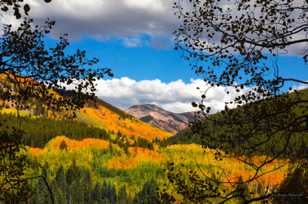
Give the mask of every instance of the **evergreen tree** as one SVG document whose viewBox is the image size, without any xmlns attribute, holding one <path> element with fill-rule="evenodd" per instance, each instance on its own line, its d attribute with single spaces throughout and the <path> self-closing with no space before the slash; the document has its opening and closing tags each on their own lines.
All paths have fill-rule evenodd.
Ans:
<svg viewBox="0 0 308 204">
<path fill-rule="evenodd" d="M 31 199 L 34 204 L 40 204 L 44 203 L 45 204 L 49 204 L 51 203 L 49 197 L 48 191 L 46 185 L 42 179 L 38 179 L 37 182 L 36 187 L 34 193 L 34 194 Z"/>
<path fill-rule="evenodd" d="M 55 190 L 58 203 L 63 202 L 67 201 L 66 200 L 67 185 L 66 181 L 65 174 L 63 167 L 61 166 L 58 170 L 56 174 L 55 181 L 54 180 L 55 185 L 53 185 Z"/>
<path fill-rule="evenodd" d="M 102 187 L 101 188 L 100 184 L 96 184 L 94 188 L 91 193 L 91 200 L 95 202 L 99 202 L 98 203 L 102 201 L 101 191 Z"/>
<path fill-rule="evenodd" d="M 129 204 L 129 198 L 126 190 L 126 186 L 125 185 L 121 187 L 118 194 L 118 203 L 121 204 Z"/>
<path fill-rule="evenodd" d="M 84 203 L 90 203 L 91 201 L 91 192 L 92 180 L 90 172 L 86 170 L 87 171 L 83 171 L 83 175 L 80 185 L 81 189 L 80 190 L 81 192 L 79 193 L 83 195 L 82 201 L 84 201 Z"/>
<path fill-rule="evenodd" d="M 111 183 L 104 182 L 104 183 L 101 190 L 103 192 L 101 193 L 103 201 L 107 203 L 114 204 L 116 203 L 117 197 L 116 189 L 115 189 L 114 185 L 110 184 Z"/>
<path fill-rule="evenodd" d="M 155 181 L 152 180 L 145 183 L 142 190 L 138 193 L 136 195 L 133 201 L 134 204 L 159 204 L 159 197 L 157 189 L 157 185 L 156 185 Z"/>
</svg>

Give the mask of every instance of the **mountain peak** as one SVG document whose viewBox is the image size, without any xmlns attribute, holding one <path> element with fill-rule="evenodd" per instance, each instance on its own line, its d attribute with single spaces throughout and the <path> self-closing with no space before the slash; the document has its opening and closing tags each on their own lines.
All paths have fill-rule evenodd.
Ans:
<svg viewBox="0 0 308 204">
<path fill-rule="evenodd" d="M 134 105 L 127 109 L 127 113 L 128 113 L 136 117 L 161 129 L 171 132 L 176 132 L 186 128 L 187 127 L 189 122 L 193 120 L 193 113 L 183 113 L 181 114 L 175 113 L 165 110 L 159 106 L 154 104 L 144 104 L 140 105 Z"/>
<path fill-rule="evenodd" d="M 141 104 L 139 105 L 134 105 L 128 108 L 129 109 L 142 109 L 146 110 L 144 109 L 152 110 L 157 109 L 166 111 L 163 109 L 163 108 L 155 104 Z"/>
</svg>

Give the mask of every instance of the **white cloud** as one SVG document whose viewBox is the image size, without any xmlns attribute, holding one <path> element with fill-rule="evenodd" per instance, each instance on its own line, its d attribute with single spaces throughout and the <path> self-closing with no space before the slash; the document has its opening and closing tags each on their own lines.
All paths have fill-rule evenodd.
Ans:
<svg viewBox="0 0 308 204">
<path fill-rule="evenodd" d="M 205 90 L 210 86 L 203 81 L 198 79 L 189 81 L 191 83 L 186 83 L 181 80 L 165 83 L 157 79 L 153 80 L 146 80 L 138 81 L 125 77 L 121 78 L 108 80 L 100 80 L 97 84 L 97 96 L 102 99 L 112 104 L 125 109 L 133 105 L 144 104 L 156 104 L 170 111 L 177 112 L 184 112 L 198 110 L 192 107 L 191 103 L 200 101 L 202 93 L 200 90 Z M 226 102 L 231 100 L 231 97 L 236 96 L 235 91 L 231 91 L 230 96 L 225 93 L 226 87 L 216 87 L 208 90 L 206 104 L 212 107 L 214 113 L 223 109 Z M 199 90 L 196 88 L 198 87 L 202 88 Z"/>
<path fill-rule="evenodd" d="M 123 42 L 126 47 L 138 47 L 142 45 L 143 43 L 141 39 L 137 37 L 133 37 L 129 38 L 125 38 L 124 37 Z"/>
<path fill-rule="evenodd" d="M 121 38 L 125 39 L 124 43 L 129 41 L 129 44 L 143 33 L 152 37 L 160 37 L 158 36 L 170 37 L 177 25 L 175 17 L 172 10 L 172 6 L 173 0 L 86 0 L 54 0 L 48 4 L 41 0 L 29 0 L 31 7 L 31 14 L 33 18 L 42 21 L 49 17 L 57 22 L 55 29 L 57 33 L 67 33 L 74 37 L 79 37 L 83 35 L 89 35 L 98 39 Z M 141 45 L 139 41 L 137 45 Z"/>
<path fill-rule="evenodd" d="M 175 0 L 52 0 L 52 2 L 47 4 L 42 0 L 28 0 L 31 6 L 31 16 L 39 21 L 44 21 L 47 17 L 57 21 L 55 29 L 55 33 L 68 33 L 72 37 L 77 38 L 86 35 L 99 39 L 122 38 L 125 46 L 132 47 L 140 46 L 144 44 L 160 48 L 166 47 L 166 40 L 170 43 L 172 33 L 180 24 L 175 15 L 172 7 Z M 289 46 L 287 52 L 296 55 L 301 54 L 306 51 L 307 43 L 302 43 L 295 46 Z M 150 36 L 150 40 L 146 42 L 139 37 L 144 34 Z M 294 38 L 305 37 L 307 32 L 304 30 Z M 221 1 L 222 6 L 232 8 L 227 1 Z M 187 1 L 183 1 L 183 6 L 189 10 L 192 6 L 188 6 Z M 13 19 L 5 20 L 1 19 L 1 22 L 11 23 Z M 302 1 L 296 0 L 293 5 L 301 5 Z M 218 40 L 215 37 L 213 44 Z M 296 13 L 296 16 L 301 15 Z"/>
<path fill-rule="evenodd" d="M 131 8 L 144 9 L 150 9 L 156 11 L 161 11 L 165 10 L 165 9 L 164 5 L 162 1 L 152 0 L 124 0 L 124 4 Z"/>
<path fill-rule="evenodd" d="M 28 0 L 31 6 L 31 16 L 39 21 L 44 21 L 47 17 L 57 21 L 55 29 L 55 33 L 68 33 L 71 37 L 76 38 L 86 35 L 104 40 L 112 38 L 122 38 L 125 46 L 132 47 L 141 46 L 144 44 L 160 48 L 168 47 L 167 41 L 171 42 L 172 33 L 180 24 L 175 15 L 172 7 L 175 0 L 52 0 L 52 2 L 47 4 L 42 0 Z M 308 43 L 292 46 L 287 50 L 289 54 L 296 54 L 303 53 Z M 142 35 L 147 35 L 151 38 L 146 42 L 139 37 Z M 231 8 L 226 1 L 221 1 L 221 4 Z M 184 7 L 191 8 L 187 3 L 183 3 Z M 218 40 L 215 37 L 213 44 Z M 303 1 L 295 1 L 296 4 Z M 300 34 L 308 34 L 304 31 Z"/>
</svg>

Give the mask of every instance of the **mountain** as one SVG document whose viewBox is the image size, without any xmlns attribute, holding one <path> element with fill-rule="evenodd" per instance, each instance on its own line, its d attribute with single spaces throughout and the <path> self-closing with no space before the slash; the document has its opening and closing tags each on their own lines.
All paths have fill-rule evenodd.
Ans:
<svg viewBox="0 0 308 204">
<path fill-rule="evenodd" d="M 96 127 L 101 128 L 114 135 L 126 136 L 130 138 L 139 138 L 151 141 L 158 138 L 161 139 L 165 139 L 173 135 L 169 132 L 162 130 L 136 118 L 113 106 L 103 101 L 104 100 L 97 99 L 95 103 L 88 103 L 86 107 L 82 108 L 77 116 L 78 120 L 92 126 Z"/>
<path fill-rule="evenodd" d="M 169 132 L 177 132 L 186 128 L 191 120 L 192 122 L 194 118 L 194 113 L 190 112 L 184 113 L 175 113 L 165 110 L 162 108 L 156 105 L 152 104 L 145 104 L 143 105 L 134 105 L 127 109 L 127 113 L 136 117 L 143 121 L 153 125 L 159 128 Z"/>
<path fill-rule="evenodd" d="M 71 113 L 69 110 L 60 112 L 46 110 L 42 103 L 33 96 L 29 96 L 29 101 L 24 102 L 23 110 L 19 110 L 19 115 L 23 116 L 29 127 L 32 126 L 32 129 L 43 131 L 43 126 L 51 126 L 51 124 L 55 126 L 54 128 L 50 127 L 49 130 L 57 129 L 53 131 L 44 131 L 47 133 L 41 139 L 38 146 L 41 146 L 53 137 L 61 135 L 62 134 L 68 136 L 81 136 L 75 132 L 85 133 L 89 136 L 92 136 L 90 131 L 94 132 L 97 137 L 101 135 L 122 139 L 124 138 L 130 142 L 137 140 L 145 140 L 149 142 L 155 139 L 165 139 L 171 136 L 172 133 L 165 131 L 144 122 L 134 117 L 96 97 L 95 99 L 88 99 L 86 102 L 84 107 L 76 112 L 76 118 L 70 122 L 67 116 Z M 1 104 L 5 104 L 0 106 L 5 108 L 0 109 L 0 115 L 4 114 L 4 118 L 10 115 L 16 115 L 17 112 L 14 103 L 11 101 L 4 101 L 0 99 Z M 50 90 L 54 97 L 72 97 L 72 91 L 56 90 Z M 11 82 L 7 80 L 7 76 L 3 74 L 0 74 L 0 87 L 11 86 Z M 37 83 L 30 78 L 22 79 L 19 80 L 26 80 L 31 85 Z M 59 135 L 51 134 L 52 132 L 59 134 Z M 61 122 L 57 121 L 57 118 L 61 120 Z M 14 118 L 10 118 L 10 120 L 14 120 Z M 35 118 L 39 120 L 31 120 Z M 33 135 L 33 131 L 31 131 L 31 135 Z"/>
</svg>

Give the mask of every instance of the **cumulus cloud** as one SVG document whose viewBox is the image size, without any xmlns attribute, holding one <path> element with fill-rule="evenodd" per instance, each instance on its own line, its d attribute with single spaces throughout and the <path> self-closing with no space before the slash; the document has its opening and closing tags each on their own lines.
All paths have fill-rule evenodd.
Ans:
<svg viewBox="0 0 308 204">
<path fill-rule="evenodd" d="M 183 112 L 199 110 L 192 107 L 191 103 L 200 101 L 203 92 L 201 90 L 205 90 L 211 86 L 207 84 L 202 80 L 198 79 L 192 80 L 188 83 L 186 83 L 181 80 L 173 81 L 166 84 L 158 79 L 137 81 L 126 77 L 107 80 L 100 80 L 97 84 L 97 96 L 102 99 L 118 107 L 125 109 L 133 105 L 144 104 L 156 104 L 167 110 L 178 113 Z M 231 95 L 226 95 L 226 87 L 213 87 L 207 93 L 207 97 L 206 104 L 211 106 L 213 109 L 213 113 L 224 109 L 225 102 L 230 101 L 232 97 L 236 95 L 234 91 L 231 90 Z M 200 89 L 196 88 L 200 86 Z"/>
<path fill-rule="evenodd" d="M 112 38 L 122 38 L 124 46 L 131 47 L 135 47 L 145 45 L 161 48 L 169 47 L 172 32 L 177 28 L 180 23 L 174 14 L 173 6 L 174 0 L 54 0 L 50 3 L 46 4 L 43 0 L 28 0 L 31 6 L 31 17 L 41 22 L 49 18 L 56 20 L 57 22 L 55 29 L 55 33 L 68 33 L 71 37 L 76 38 L 86 35 L 99 39 L 104 40 Z M 295 46 L 290 46 L 287 51 L 287 54 L 301 54 L 306 51 L 307 43 L 302 43 Z M 141 34 L 150 36 L 150 41 L 145 41 L 140 38 Z M 15 22 L 14 19 L 1 19 L 1 22 L 10 23 Z M 305 37 L 307 33 L 304 31 L 294 37 L 299 38 Z M 221 1 L 225 8 L 233 8 L 225 1 Z M 300 1 L 295 1 L 295 5 L 299 4 Z M 192 8 L 186 4 L 183 5 L 188 8 Z"/>
<path fill-rule="evenodd" d="M 89 35 L 101 39 L 107 39 L 117 37 L 126 39 L 123 41 L 129 46 L 133 45 L 135 46 L 141 44 L 135 40 L 141 34 L 145 34 L 153 37 L 158 36 L 170 36 L 176 25 L 176 19 L 173 14 L 172 7 L 173 0 L 89 0 L 53 0 L 51 3 L 47 4 L 40 0 L 29 0 L 32 9 L 31 14 L 34 19 L 40 20 L 44 20 L 48 17 L 57 21 L 56 29 L 57 33 L 68 33 L 74 37 L 79 37 L 82 35 Z"/>
</svg>

